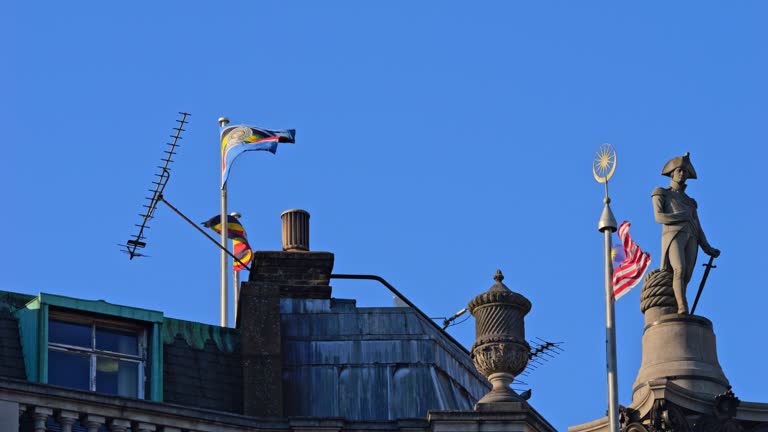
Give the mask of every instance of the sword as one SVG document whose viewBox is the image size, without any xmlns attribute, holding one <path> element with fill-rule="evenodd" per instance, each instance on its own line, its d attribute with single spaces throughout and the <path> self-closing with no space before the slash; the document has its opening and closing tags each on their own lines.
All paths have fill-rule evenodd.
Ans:
<svg viewBox="0 0 768 432">
<path fill-rule="evenodd" d="M 693 315 L 702 292 L 709 274 L 711 269 L 717 267 L 713 263 L 714 257 L 710 256 L 708 263 L 702 265 L 706 268 L 701 282 L 692 308 L 690 314 Z"/>
</svg>

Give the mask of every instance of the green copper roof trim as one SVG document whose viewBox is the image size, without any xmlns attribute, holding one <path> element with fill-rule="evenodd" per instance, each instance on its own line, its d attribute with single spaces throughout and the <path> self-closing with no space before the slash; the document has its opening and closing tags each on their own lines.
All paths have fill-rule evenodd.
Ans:
<svg viewBox="0 0 768 432">
<path fill-rule="evenodd" d="M 7 309 L 13 312 L 19 309 L 24 307 L 29 301 L 37 297 L 32 295 L 25 294 L 8 291 L 0 290 L 0 309 Z"/>
<path fill-rule="evenodd" d="M 213 341 L 221 352 L 233 352 L 240 341 L 240 333 L 239 329 L 228 328 L 196 322 L 166 318 L 163 327 L 163 344 L 172 344 L 177 334 L 180 334 L 190 347 L 197 349 L 203 349 L 207 340 Z"/>
<path fill-rule="evenodd" d="M 29 305 L 29 307 L 16 310 L 14 314 L 18 319 L 20 341 L 22 348 L 27 379 L 31 382 L 41 382 L 39 370 L 40 360 L 40 351 L 39 347 L 40 341 L 39 326 L 40 320 L 39 316 L 40 312 L 39 302 Z"/>
<path fill-rule="evenodd" d="M 36 302 L 52 306 L 77 310 L 148 322 L 163 323 L 163 312 L 112 304 L 102 300 L 85 300 L 45 293 L 41 293 L 38 297 L 27 303 L 27 307 Z"/>
<path fill-rule="evenodd" d="M 38 317 L 38 350 L 38 382 L 43 383 L 48 383 L 48 316 L 49 308 L 47 304 L 40 302 L 39 306 L 40 306 Z"/>
</svg>

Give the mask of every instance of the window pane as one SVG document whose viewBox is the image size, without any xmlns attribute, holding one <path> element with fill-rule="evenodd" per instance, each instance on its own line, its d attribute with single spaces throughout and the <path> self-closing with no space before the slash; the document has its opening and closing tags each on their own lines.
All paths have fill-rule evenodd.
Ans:
<svg viewBox="0 0 768 432">
<path fill-rule="evenodd" d="M 85 390 L 90 390 L 90 367 L 89 356 L 53 350 L 49 350 L 48 363 L 48 383 L 58 385 Z"/>
<path fill-rule="evenodd" d="M 91 348 L 91 326 L 89 325 L 78 324 L 54 320 L 49 320 L 49 342 L 58 343 L 82 347 Z"/>
<path fill-rule="evenodd" d="M 96 387 L 96 391 L 106 393 L 129 397 L 138 397 L 138 363 L 97 356 Z"/>
<path fill-rule="evenodd" d="M 138 355 L 138 336 L 134 331 L 134 333 L 96 327 L 96 349 L 101 350 L 122 353 L 132 355 Z"/>
</svg>

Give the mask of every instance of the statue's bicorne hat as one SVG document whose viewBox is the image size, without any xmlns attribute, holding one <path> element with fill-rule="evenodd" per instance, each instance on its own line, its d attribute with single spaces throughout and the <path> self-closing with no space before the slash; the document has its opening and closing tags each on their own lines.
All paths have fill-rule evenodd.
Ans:
<svg viewBox="0 0 768 432">
<path fill-rule="evenodd" d="M 671 177 L 672 172 L 677 168 L 682 168 L 686 170 L 688 174 L 688 179 L 696 179 L 697 177 L 696 172 L 690 160 L 690 153 L 686 152 L 683 156 L 679 156 L 672 159 L 665 164 L 662 170 L 661 174 L 665 176 Z"/>
</svg>

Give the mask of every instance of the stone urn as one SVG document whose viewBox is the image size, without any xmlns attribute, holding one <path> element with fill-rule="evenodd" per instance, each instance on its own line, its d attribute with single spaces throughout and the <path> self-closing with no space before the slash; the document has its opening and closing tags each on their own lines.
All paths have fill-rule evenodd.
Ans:
<svg viewBox="0 0 768 432">
<path fill-rule="evenodd" d="M 503 402 L 520 402 L 524 400 L 509 387 L 517 376 L 524 370 L 529 360 L 530 346 L 525 340 L 524 317 L 531 309 L 531 302 L 520 294 L 513 292 L 502 283 L 504 276 L 498 269 L 494 277 L 495 283 L 489 290 L 470 301 L 468 307 L 476 322 L 476 340 L 472 347 L 472 358 L 477 370 L 489 380 L 493 386 L 491 391 L 478 401 L 476 410 L 480 405 Z"/>
</svg>

